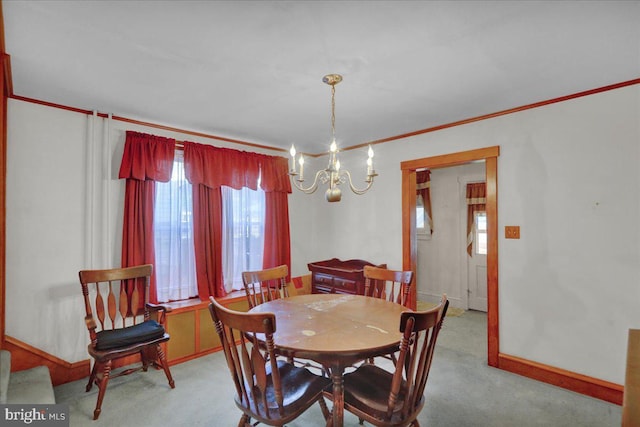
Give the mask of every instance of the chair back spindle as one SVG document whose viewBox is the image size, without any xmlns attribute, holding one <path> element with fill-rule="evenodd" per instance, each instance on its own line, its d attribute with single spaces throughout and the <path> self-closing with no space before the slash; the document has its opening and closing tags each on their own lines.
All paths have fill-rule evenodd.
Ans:
<svg viewBox="0 0 640 427">
<path fill-rule="evenodd" d="M 247 271 L 242 273 L 243 283 L 250 309 L 265 302 L 280 298 L 287 298 L 289 295 L 287 283 L 288 269 L 287 265 L 282 265 L 277 267 L 255 271 Z"/>
<path fill-rule="evenodd" d="M 149 320 L 150 313 L 146 304 L 152 269 L 151 265 L 121 269 L 99 270 L 84 270 L 80 272 L 80 279 L 83 290 L 83 294 L 85 301 L 85 308 L 88 316 L 95 316 L 97 320 L 95 332 L 99 332 L 103 330 L 113 330 L 138 324 L 142 321 Z"/>
<path fill-rule="evenodd" d="M 409 302 L 409 292 L 413 277 L 413 271 L 402 271 L 392 270 L 371 266 L 365 266 L 363 270 L 363 275 L 365 279 L 365 286 L 364 295 L 377 298 L 386 299 L 404 306 L 408 306 Z"/>
</svg>

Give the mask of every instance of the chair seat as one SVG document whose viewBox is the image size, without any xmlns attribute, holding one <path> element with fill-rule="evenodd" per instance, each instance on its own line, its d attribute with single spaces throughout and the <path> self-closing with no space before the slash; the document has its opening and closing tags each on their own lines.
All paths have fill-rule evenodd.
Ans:
<svg viewBox="0 0 640 427">
<path fill-rule="evenodd" d="M 148 320 L 139 324 L 120 329 L 110 330 L 104 330 L 97 333 L 97 340 L 96 349 L 102 351 L 121 347 L 125 347 L 130 345 L 153 340 L 163 337 L 165 331 L 164 327 L 154 320 Z"/>
<path fill-rule="evenodd" d="M 283 406 L 284 414 L 280 414 L 277 405 L 273 385 L 271 381 L 271 369 L 267 363 L 267 376 L 266 401 L 268 405 L 268 411 L 265 411 L 264 400 L 257 388 L 250 405 L 254 411 L 257 419 L 264 418 L 276 418 L 288 422 L 288 415 L 297 416 L 300 408 L 300 402 L 306 402 L 313 403 L 310 397 L 320 393 L 332 384 L 331 379 L 321 376 L 315 375 L 305 368 L 295 367 L 292 363 L 282 360 L 278 360 L 277 364 L 280 375 L 281 386 L 283 395 Z M 249 405 L 239 402 L 239 397 L 235 396 L 236 403 L 241 410 Z M 258 404 L 258 408 L 254 407 Z"/>
<path fill-rule="evenodd" d="M 344 376 L 344 395 L 345 403 L 361 410 L 379 419 L 385 419 L 388 405 L 389 393 L 392 384 L 393 374 L 373 364 L 365 364 L 354 371 Z M 406 384 L 403 380 L 391 420 L 393 420 L 398 413 L 398 417 L 404 404 Z M 424 400 L 423 396 L 420 400 Z"/>
</svg>

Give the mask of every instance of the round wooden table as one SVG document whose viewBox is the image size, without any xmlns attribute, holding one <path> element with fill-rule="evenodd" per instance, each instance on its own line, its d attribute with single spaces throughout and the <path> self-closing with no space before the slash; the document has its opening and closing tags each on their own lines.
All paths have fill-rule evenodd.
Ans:
<svg viewBox="0 0 640 427">
<path fill-rule="evenodd" d="M 253 308 L 249 312 L 274 313 L 276 318 L 275 345 L 279 353 L 288 356 L 316 361 L 330 370 L 333 383 L 333 427 L 343 427 L 344 405 L 343 373 L 345 369 L 355 363 L 378 355 L 389 354 L 398 348 L 401 336 L 399 330 L 400 314 L 410 309 L 400 305 L 380 299 L 355 295 L 333 294 L 310 294 L 275 300 L 261 304 Z"/>
</svg>

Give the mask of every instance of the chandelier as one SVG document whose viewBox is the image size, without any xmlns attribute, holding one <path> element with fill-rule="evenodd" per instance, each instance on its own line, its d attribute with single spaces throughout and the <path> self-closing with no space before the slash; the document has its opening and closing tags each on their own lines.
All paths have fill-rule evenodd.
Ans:
<svg viewBox="0 0 640 427">
<path fill-rule="evenodd" d="M 353 193 L 361 195 L 368 191 L 371 187 L 374 181 L 374 177 L 378 175 L 373 168 L 373 151 L 370 145 L 368 149 L 367 172 L 365 180 L 366 185 L 363 189 L 358 188 L 353 185 L 351 175 L 348 170 L 341 170 L 338 155 L 338 150 L 335 138 L 335 85 L 342 81 L 342 76 L 338 74 L 330 74 L 323 77 L 323 82 L 331 86 L 331 127 L 332 137 L 329 149 L 329 162 L 327 168 L 317 171 L 312 184 L 308 187 L 304 187 L 304 157 L 301 153 L 297 161 L 300 167 L 299 176 L 296 167 L 296 151 L 293 145 L 290 150 L 291 158 L 291 169 L 288 174 L 292 177 L 293 185 L 299 190 L 307 194 L 311 194 L 315 192 L 320 184 L 324 185 L 328 183 L 328 188 L 325 193 L 326 200 L 329 202 L 337 202 L 341 200 L 341 190 L 339 186 L 348 182 L 349 186 Z"/>
</svg>

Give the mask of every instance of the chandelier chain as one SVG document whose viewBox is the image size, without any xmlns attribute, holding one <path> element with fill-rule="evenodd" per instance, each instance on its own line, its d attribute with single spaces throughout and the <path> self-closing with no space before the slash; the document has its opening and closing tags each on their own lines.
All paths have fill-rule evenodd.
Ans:
<svg viewBox="0 0 640 427">
<path fill-rule="evenodd" d="M 331 109 L 331 115 L 332 135 L 332 141 L 335 141 L 335 84 L 332 84 L 331 87 L 332 96 Z"/>
</svg>

